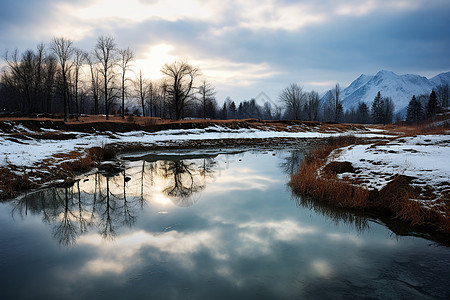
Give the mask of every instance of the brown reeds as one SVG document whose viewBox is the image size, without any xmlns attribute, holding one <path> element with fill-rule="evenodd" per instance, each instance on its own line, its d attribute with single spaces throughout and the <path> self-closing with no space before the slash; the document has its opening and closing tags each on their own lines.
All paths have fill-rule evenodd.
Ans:
<svg viewBox="0 0 450 300">
<path fill-rule="evenodd" d="M 93 161 L 102 161 L 111 160 L 115 158 L 116 154 L 115 150 L 111 148 L 105 147 L 93 147 L 86 150 L 86 151 L 88 155 L 92 160 Z"/>
<path fill-rule="evenodd" d="M 306 156 L 298 172 L 292 176 L 289 184 L 296 193 L 312 196 L 318 200 L 330 203 L 336 206 L 355 209 L 368 209 L 376 211 L 386 212 L 395 218 L 413 225 L 433 228 L 445 233 L 450 233 L 450 210 L 448 205 L 437 208 L 426 208 L 419 201 L 415 201 L 420 193 L 410 185 L 412 178 L 402 175 L 397 175 L 380 191 L 370 191 L 365 188 L 356 185 L 351 181 L 344 179 L 338 179 L 335 175 L 344 172 L 352 172 L 352 165 L 347 162 L 333 164 L 325 166 L 328 157 L 335 149 L 349 145 L 349 141 L 336 139 L 314 149 Z"/>
<path fill-rule="evenodd" d="M 319 169 L 323 166 L 320 161 L 312 161 L 302 165 L 298 173 L 292 176 L 290 184 L 294 189 L 297 192 L 304 194 L 310 195 L 322 201 L 325 201 L 341 207 L 356 208 L 367 208 L 369 205 L 369 191 L 363 188 L 352 185 L 345 181 L 338 180 L 330 174 L 321 173 Z"/>
<path fill-rule="evenodd" d="M 331 168 L 327 169 L 323 167 L 328 157 L 333 150 L 353 144 L 357 142 L 357 138 L 351 136 L 341 136 L 327 139 L 326 143 L 319 146 L 314 149 L 307 154 L 299 170 L 299 172 L 291 177 L 290 185 L 296 192 L 310 195 L 322 201 L 326 201 L 338 206 L 352 208 L 366 208 L 369 204 L 369 191 L 363 188 L 359 187 L 347 182 L 336 178 L 336 170 L 332 171 Z M 346 170 L 350 167 L 347 165 Z"/>
<path fill-rule="evenodd" d="M 20 192 L 34 188 L 36 184 L 32 182 L 29 178 L 28 174 L 25 172 L 20 175 L 12 171 L 8 168 L 2 167 L 0 170 L 0 191 L 1 189 L 0 197 L 11 198 L 17 196 Z"/>
</svg>

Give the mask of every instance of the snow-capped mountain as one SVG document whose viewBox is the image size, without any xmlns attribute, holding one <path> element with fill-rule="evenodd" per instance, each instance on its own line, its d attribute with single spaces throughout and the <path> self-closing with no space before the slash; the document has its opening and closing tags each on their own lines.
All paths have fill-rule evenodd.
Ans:
<svg viewBox="0 0 450 300">
<path fill-rule="evenodd" d="M 434 86 L 445 85 L 450 85 L 450 72 L 445 72 L 447 73 L 442 73 L 430 79 L 430 81 L 434 83 L 436 85 Z"/>
<path fill-rule="evenodd" d="M 412 96 L 417 95 L 428 94 L 439 85 L 446 84 L 450 84 L 450 72 L 440 74 L 430 79 L 422 76 L 410 74 L 402 75 L 398 75 L 390 71 L 381 70 L 375 76 L 361 75 L 346 88 L 341 91 L 341 98 L 344 109 L 347 110 L 357 106 L 359 102 L 366 102 L 369 106 L 379 91 L 383 97 L 391 97 L 394 103 L 396 112 L 404 112 Z M 320 100 L 327 101 L 328 92 Z"/>
</svg>

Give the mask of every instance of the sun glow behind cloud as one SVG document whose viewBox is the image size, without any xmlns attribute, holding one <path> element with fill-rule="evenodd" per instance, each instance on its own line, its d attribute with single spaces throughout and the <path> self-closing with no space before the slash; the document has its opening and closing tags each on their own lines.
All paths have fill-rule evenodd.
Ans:
<svg viewBox="0 0 450 300">
<path fill-rule="evenodd" d="M 129 47 L 136 52 L 136 71 L 141 67 L 146 77 L 156 79 L 161 77 L 160 70 L 164 63 L 169 63 L 178 58 L 189 58 L 189 62 L 201 68 L 204 76 L 217 86 L 219 103 L 228 95 L 238 101 L 246 99 L 259 93 L 263 89 L 273 95 L 290 82 L 298 82 L 306 88 L 313 87 L 324 91 L 331 87 L 316 82 L 339 82 L 344 86 L 360 74 L 375 72 L 384 67 L 399 72 L 419 72 L 433 75 L 448 69 L 448 56 L 443 49 L 448 49 L 448 38 L 443 38 L 448 21 L 442 20 L 450 8 L 448 0 L 401 0 L 397 1 L 381 0 L 316 1 L 234 0 L 229 1 L 179 0 L 132 0 L 124 2 L 116 0 L 70 1 L 45 0 L 39 3 L 7 0 L 0 15 L 1 24 L 0 44 L 6 45 L 6 50 L 17 47 L 21 50 L 32 48 L 39 42 L 47 43 L 55 36 L 63 36 L 74 40 L 76 46 L 91 52 L 99 35 L 113 35 L 120 47 Z M 434 45 L 422 49 L 422 45 Z"/>
<path fill-rule="evenodd" d="M 142 58 L 138 58 L 134 64 L 136 67 L 134 71 L 138 76 L 140 68 L 143 72 L 143 76 L 152 80 L 162 78 L 163 76 L 160 70 L 165 63 L 170 63 L 179 58 L 173 54 L 174 46 L 168 44 L 162 43 L 149 47 L 146 56 Z"/>
</svg>

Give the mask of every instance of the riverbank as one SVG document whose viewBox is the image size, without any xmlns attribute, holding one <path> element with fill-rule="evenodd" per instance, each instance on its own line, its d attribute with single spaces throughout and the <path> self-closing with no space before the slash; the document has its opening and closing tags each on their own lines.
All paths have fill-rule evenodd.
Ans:
<svg viewBox="0 0 450 300">
<path fill-rule="evenodd" d="M 364 210 L 372 210 L 388 214 L 412 225 L 430 228 L 450 234 L 450 163 L 448 159 L 450 155 L 450 136 L 447 129 L 431 131 L 427 134 L 407 136 L 403 135 L 380 142 L 368 142 L 361 144 L 356 144 L 343 139 L 315 149 L 305 159 L 298 173 L 292 176 L 290 184 L 297 193 L 310 195 L 338 206 Z"/>
<path fill-rule="evenodd" d="M 304 143 L 308 139 L 320 139 L 343 134 L 348 134 L 356 136 L 375 137 L 379 136 L 378 132 L 370 130 L 361 125 L 343 124 L 330 124 L 315 122 L 287 121 L 235 120 L 220 121 L 204 120 L 195 120 L 173 121 L 150 118 L 135 117 L 124 120 L 113 118 L 109 121 L 103 121 L 96 117 L 89 118 L 84 117 L 78 122 L 74 121 L 66 122 L 57 119 L 41 118 L 12 118 L 0 120 L 0 197 L 4 199 L 14 197 L 25 191 L 46 186 L 50 183 L 70 184 L 76 175 L 95 168 L 110 171 L 120 170 L 120 162 L 115 159 L 117 153 L 136 151 L 176 150 L 180 149 L 227 148 L 255 149 L 279 147 Z"/>
</svg>

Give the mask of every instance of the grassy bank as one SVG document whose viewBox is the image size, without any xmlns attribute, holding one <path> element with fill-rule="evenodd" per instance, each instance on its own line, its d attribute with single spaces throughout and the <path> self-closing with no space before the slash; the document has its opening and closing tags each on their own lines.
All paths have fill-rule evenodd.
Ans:
<svg viewBox="0 0 450 300">
<path fill-rule="evenodd" d="M 116 155 L 115 150 L 109 147 L 93 147 L 84 150 L 72 151 L 69 153 L 59 153 L 43 161 L 38 168 L 23 168 L 12 165 L 5 167 L 0 167 L 0 199 L 7 199 L 15 197 L 24 192 L 40 187 L 42 184 L 57 180 L 63 180 L 59 184 L 63 185 L 68 184 L 72 184 L 75 176 L 89 171 L 95 167 L 99 167 L 102 161 L 114 159 Z"/>
<path fill-rule="evenodd" d="M 404 175 L 396 174 L 381 190 L 370 190 L 361 186 L 357 180 L 353 180 L 338 178 L 338 174 L 346 172 L 357 172 L 349 162 L 332 161 L 332 155 L 338 155 L 339 148 L 362 142 L 360 141 L 351 141 L 348 137 L 331 139 L 312 150 L 305 158 L 298 172 L 291 177 L 290 185 L 296 194 L 313 196 L 316 200 L 327 202 L 340 207 L 377 211 L 413 225 L 427 227 L 450 234 L 450 199 L 444 199 L 447 205 L 436 207 L 424 207 L 417 199 L 421 191 L 411 185 L 412 178 Z"/>
</svg>

